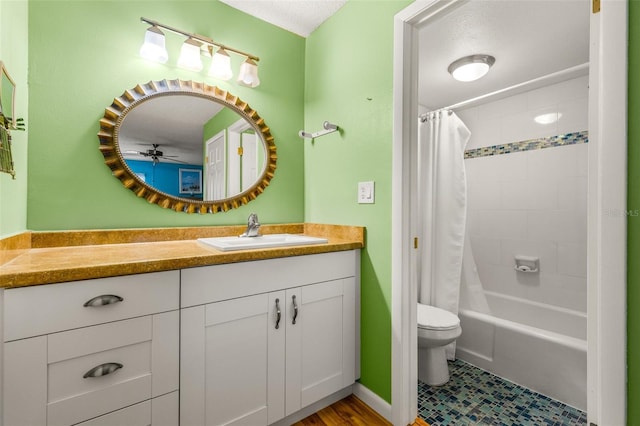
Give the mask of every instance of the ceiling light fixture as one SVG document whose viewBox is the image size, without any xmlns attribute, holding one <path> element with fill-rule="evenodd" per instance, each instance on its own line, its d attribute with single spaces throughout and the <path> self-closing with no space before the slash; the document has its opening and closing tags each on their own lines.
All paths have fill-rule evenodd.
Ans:
<svg viewBox="0 0 640 426">
<path fill-rule="evenodd" d="M 548 113 L 539 115 L 533 118 L 536 123 L 544 125 L 555 123 L 562 117 L 562 114 L 558 112 L 553 112 L 555 113 Z"/>
<path fill-rule="evenodd" d="M 459 81 L 466 82 L 474 81 L 484 76 L 495 62 L 495 58 L 493 56 L 482 54 L 477 54 L 464 57 L 457 60 L 450 64 L 447 71 L 453 76 L 453 78 Z"/>
<path fill-rule="evenodd" d="M 183 44 L 178 62 L 178 66 L 189 70 L 198 72 L 202 70 L 201 52 L 210 57 L 214 48 L 219 49 L 213 56 L 208 75 L 228 81 L 233 75 L 231 68 L 231 59 L 228 52 L 235 53 L 246 58 L 240 69 L 238 80 L 240 84 L 250 87 L 257 87 L 260 83 L 257 66 L 258 57 L 216 42 L 208 37 L 190 33 L 141 17 L 141 21 L 152 26 L 145 33 L 145 42 L 140 50 L 140 54 L 143 58 L 163 63 L 168 60 L 168 54 L 165 47 L 165 37 L 161 29 L 187 37 L 187 39 Z"/>
</svg>

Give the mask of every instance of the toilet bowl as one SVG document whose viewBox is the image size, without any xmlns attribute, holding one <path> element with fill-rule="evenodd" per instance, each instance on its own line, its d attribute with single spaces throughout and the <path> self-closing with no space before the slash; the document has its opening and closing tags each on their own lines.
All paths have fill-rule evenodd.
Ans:
<svg viewBox="0 0 640 426">
<path fill-rule="evenodd" d="M 418 303 L 417 315 L 418 329 L 418 377 L 420 381 L 432 386 L 442 385 L 449 380 L 449 374 L 445 351 L 445 346 L 457 339 L 461 334 L 460 320 L 456 315 L 443 309 Z"/>
</svg>

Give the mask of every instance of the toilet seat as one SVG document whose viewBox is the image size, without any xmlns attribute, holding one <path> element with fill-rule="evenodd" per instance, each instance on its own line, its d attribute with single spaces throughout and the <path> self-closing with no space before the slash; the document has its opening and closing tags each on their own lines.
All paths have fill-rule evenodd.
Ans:
<svg viewBox="0 0 640 426">
<path fill-rule="evenodd" d="M 458 316 L 443 309 L 418 303 L 417 308 L 417 318 L 418 328 L 437 330 L 450 330 L 459 327 L 460 323 Z"/>
</svg>

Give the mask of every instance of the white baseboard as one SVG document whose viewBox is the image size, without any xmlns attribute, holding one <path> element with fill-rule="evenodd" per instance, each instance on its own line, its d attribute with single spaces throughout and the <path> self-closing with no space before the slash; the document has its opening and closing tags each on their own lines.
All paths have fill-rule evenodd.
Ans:
<svg viewBox="0 0 640 426">
<path fill-rule="evenodd" d="M 353 390 L 353 386 L 349 386 L 333 394 L 326 397 L 321 400 L 302 409 L 274 423 L 269 426 L 289 426 L 313 414 L 354 393 Z"/>
<path fill-rule="evenodd" d="M 357 381 L 353 386 L 353 394 L 387 420 L 392 423 L 391 419 L 392 415 L 391 405 L 372 391 Z"/>
<path fill-rule="evenodd" d="M 367 405 L 391 423 L 391 405 L 366 387 L 358 382 L 357 382 L 325 398 L 290 415 L 285 418 L 274 423 L 270 426 L 288 426 L 309 416 L 338 401 L 346 397 L 351 394 L 355 395 Z"/>
</svg>

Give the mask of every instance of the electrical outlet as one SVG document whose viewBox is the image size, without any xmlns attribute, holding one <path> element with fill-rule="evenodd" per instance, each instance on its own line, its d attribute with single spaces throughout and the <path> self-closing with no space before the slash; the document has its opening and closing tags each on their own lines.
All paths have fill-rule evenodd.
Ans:
<svg viewBox="0 0 640 426">
<path fill-rule="evenodd" d="M 374 181 L 370 181 L 366 182 L 358 182 L 358 204 L 373 204 L 375 201 L 375 188 Z"/>
</svg>

